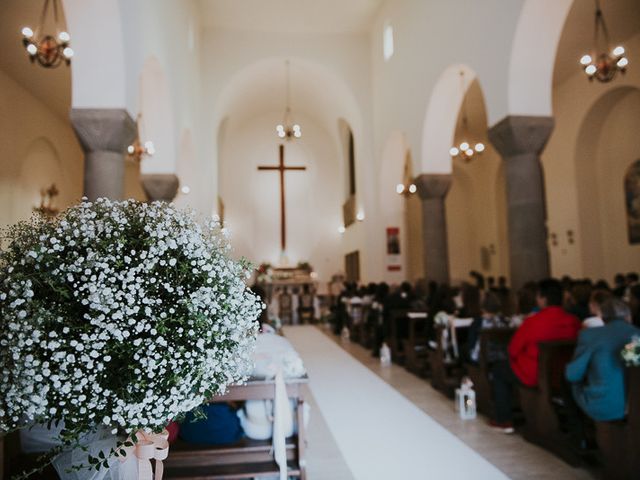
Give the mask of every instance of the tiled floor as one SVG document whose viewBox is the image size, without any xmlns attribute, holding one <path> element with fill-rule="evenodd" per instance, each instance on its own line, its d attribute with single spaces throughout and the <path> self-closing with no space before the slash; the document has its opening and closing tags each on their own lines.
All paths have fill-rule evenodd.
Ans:
<svg viewBox="0 0 640 480">
<path fill-rule="evenodd" d="M 477 420 L 463 421 L 454 412 L 452 401 L 432 388 L 428 382 L 415 376 L 397 365 L 382 367 L 378 359 L 371 356 L 370 352 L 359 345 L 351 343 L 343 344 L 339 338 L 326 331 L 327 335 L 363 364 L 448 430 L 514 480 L 567 480 L 571 479 L 582 480 L 592 480 L 598 477 L 592 472 L 571 467 L 555 456 L 540 448 L 527 442 L 519 435 L 507 435 L 493 431 L 486 424 L 486 419 L 480 415 Z M 332 478 L 321 475 L 317 477 L 310 477 L 310 480 Z"/>
</svg>

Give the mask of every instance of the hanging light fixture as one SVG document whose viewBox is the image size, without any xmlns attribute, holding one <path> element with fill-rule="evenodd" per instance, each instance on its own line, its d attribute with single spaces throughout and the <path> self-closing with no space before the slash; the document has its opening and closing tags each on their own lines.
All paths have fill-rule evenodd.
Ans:
<svg viewBox="0 0 640 480">
<path fill-rule="evenodd" d="M 301 138 L 302 134 L 301 126 L 298 124 L 293 122 L 290 104 L 290 63 L 288 59 L 285 63 L 286 67 L 286 107 L 283 122 L 276 126 L 276 131 L 279 138 L 289 140 L 293 138 Z"/>
<path fill-rule="evenodd" d="M 128 158 L 139 163 L 145 156 L 153 156 L 155 152 L 155 148 L 152 141 L 148 140 L 143 143 L 141 141 L 141 114 L 138 114 L 136 122 L 136 137 L 132 144 L 127 147 Z"/>
<path fill-rule="evenodd" d="M 468 163 L 475 155 L 479 155 L 483 153 L 485 149 L 485 145 L 481 142 L 471 142 L 468 124 L 468 118 L 466 108 L 466 93 L 464 75 L 464 71 L 460 70 L 461 88 L 463 97 L 462 106 L 462 142 L 456 146 L 452 146 L 449 152 L 452 157 L 459 157 Z"/>
<path fill-rule="evenodd" d="M 56 68 L 64 61 L 68 67 L 75 52 L 70 46 L 70 37 L 69 33 L 59 27 L 59 22 L 58 11 L 59 7 L 58 0 L 45 0 L 39 24 L 34 31 L 29 25 L 22 28 L 23 43 L 26 49 L 32 63 L 38 62 L 42 66 L 46 68 Z M 55 30 L 55 35 L 50 33 L 44 33 L 45 24 L 50 3 L 52 7 Z"/>
<path fill-rule="evenodd" d="M 584 71 L 591 82 L 594 78 L 603 83 L 613 80 L 618 72 L 624 74 L 629 61 L 625 54 L 625 49 L 621 46 L 617 46 L 612 49 L 610 44 L 609 35 L 599 0 L 595 0 L 595 24 L 593 50 L 590 54 L 586 54 L 581 57 L 580 61 Z"/>
</svg>

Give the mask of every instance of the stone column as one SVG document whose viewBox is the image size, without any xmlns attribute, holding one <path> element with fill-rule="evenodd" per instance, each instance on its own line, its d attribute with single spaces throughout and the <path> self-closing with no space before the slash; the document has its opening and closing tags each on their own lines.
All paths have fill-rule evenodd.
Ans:
<svg viewBox="0 0 640 480">
<path fill-rule="evenodd" d="M 84 195 L 91 201 L 101 197 L 117 200 L 121 200 L 123 196 L 124 185 L 125 157 L 126 147 L 132 143 L 136 135 L 136 124 L 125 109 L 72 109 L 70 115 L 71 122 L 85 154 L 84 189 Z"/>
<path fill-rule="evenodd" d="M 426 281 L 435 281 L 439 283 L 446 283 L 450 282 L 447 229 L 445 211 L 445 199 L 451 184 L 451 174 L 422 174 L 414 180 L 422 202 L 423 234 L 423 252 L 425 276 Z"/>
<path fill-rule="evenodd" d="M 177 176 L 173 174 L 145 174 L 141 176 L 142 186 L 150 202 L 159 201 L 172 202 L 178 192 L 179 184 L 179 180 Z"/>
<path fill-rule="evenodd" d="M 501 155 L 505 163 L 505 175 L 506 179 L 511 283 L 514 288 L 518 289 L 528 282 L 541 280 L 550 276 L 549 254 L 547 241 L 546 210 L 544 179 L 540 157 L 554 127 L 553 117 L 517 116 L 508 116 L 491 128 L 488 133 L 491 142 Z"/>
</svg>

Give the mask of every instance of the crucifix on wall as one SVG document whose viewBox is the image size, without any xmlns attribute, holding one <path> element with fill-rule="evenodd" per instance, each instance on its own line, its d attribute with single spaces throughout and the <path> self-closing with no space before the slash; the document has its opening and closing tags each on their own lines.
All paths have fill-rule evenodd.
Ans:
<svg viewBox="0 0 640 480">
<path fill-rule="evenodd" d="M 280 205 L 281 227 L 281 249 L 282 253 L 286 252 L 286 220 L 285 172 L 288 171 L 303 171 L 307 168 L 303 166 L 286 166 L 284 159 L 284 144 L 279 144 L 279 164 L 274 166 L 258 166 L 258 170 L 263 171 L 278 171 L 280 178 Z"/>
</svg>

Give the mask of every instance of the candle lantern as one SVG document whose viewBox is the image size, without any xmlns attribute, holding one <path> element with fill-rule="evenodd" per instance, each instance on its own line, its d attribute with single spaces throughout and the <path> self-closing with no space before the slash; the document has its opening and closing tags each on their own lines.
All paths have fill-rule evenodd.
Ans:
<svg viewBox="0 0 640 480">
<path fill-rule="evenodd" d="M 461 419 L 465 420 L 470 419 L 475 419 L 477 415 L 476 404 L 476 394 L 473 388 L 473 383 L 467 376 L 462 380 L 460 388 L 456 389 L 455 396 L 455 406 L 456 410 L 459 414 Z"/>
<path fill-rule="evenodd" d="M 389 347 L 385 341 L 380 349 L 380 361 L 382 366 L 387 366 L 391 365 L 391 351 Z"/>
</svg>

